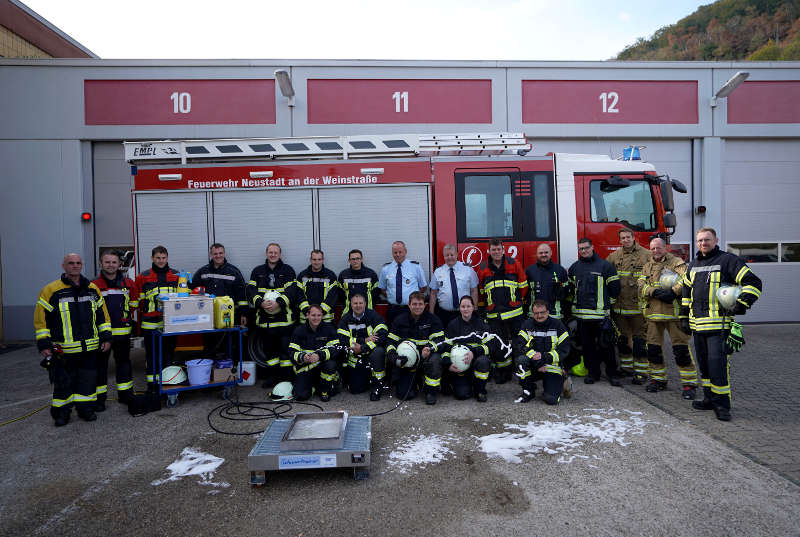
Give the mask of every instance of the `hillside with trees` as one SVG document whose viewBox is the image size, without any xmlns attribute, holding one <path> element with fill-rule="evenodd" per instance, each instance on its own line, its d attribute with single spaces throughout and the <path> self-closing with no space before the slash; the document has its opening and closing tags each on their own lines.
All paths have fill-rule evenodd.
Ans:
<svg viewBox="0 0 800 537">
<path fill-rule="evenodd" d="M 719 0 L 711 4 L 699 7 L 695 12 L 672 25 L 661 28 L 649 39 L 641 38 L 634 44 L 627 47 L 617 56 L 616 60 L 697 61 L 746 60 L 759 61 L 800 60 L 800 0 Z"/>
</svg>

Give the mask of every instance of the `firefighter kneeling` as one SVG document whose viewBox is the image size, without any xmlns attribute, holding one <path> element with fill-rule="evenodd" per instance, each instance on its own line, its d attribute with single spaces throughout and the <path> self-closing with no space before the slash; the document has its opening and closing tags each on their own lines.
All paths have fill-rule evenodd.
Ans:
<svg viewBox="0 0 800 537">
<path fill-rule="evenodd" d="M 295 380 L 293 390 L 295 399 L 299 401 L 307 400 L 312 396 L 315 385 L 318 389 L 320 398 L 324 402 L 329 401 L 332 395 L 338 378 L 336 358 L 339 352 L 338 340 L 335 329 L 332 324 L 323 321 L 324 312 L 321 306 L 314 304 L 307 311 L 307 320 L 305 324 L 299 326 L 294 330 L 289 347 L 290 356 L 294 365 Z"/>
<path fill-rule="evenodd" d="M 348 311 L 343 314 L 338 327 L 339 342 L 342 347 L 348 349 L 347 360 L 341 369 L 345 372 L 346 382 L 351 393 L 355 394 L 365 392 L 369 386 L 371 401 L 379 401 L 381 394 L 382 381 L 385 376 L 385 343 L 388 330 L 383 318 L 372 309 L 367 309 L 365 296 L 359 293 L 353 293 L 350 298 Z"/>
<path fill-rule="evenodd" d="M 561 321 L 549 316 L 548 304 L 542 300 L 533 301 L 531 310 L 533 318 L 525 321 L 517 337 L 518 346 L 524 353 L 515 357 L 515 363 L 518 368 L 522 393 L 516 402 L 529 402 L 535 395 L 535 381 L 541 378 L 543 382 L 543 400 L 549 405 L 556 405 L 560 400 L 564 383 L 565 372 L 560 361 L 568 356 L 570 348 L 568 331 Z"/>
</svg>

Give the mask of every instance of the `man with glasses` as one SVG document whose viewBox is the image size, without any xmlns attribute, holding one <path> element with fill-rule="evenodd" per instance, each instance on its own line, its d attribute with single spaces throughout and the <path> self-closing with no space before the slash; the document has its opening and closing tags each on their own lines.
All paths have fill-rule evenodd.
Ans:
<svg viewBox="0 0 800 537">
<path fill-rule="evenodd" d="M 351 306 L 351 297 L 356 294 L 360 294 L 366 299 L 366 309 L 374 310 L 379 298 L 379 290 L 377 286 L 378 280 L 378 276 L 375 271 L 363 264 L 364 258 L 362 251 L 358 249 L 354 249 L 349 252 L 348 259 L 350 267 L 341 271 L 338 277 L 339 284 L 344 294 L 344 307 L 343 314 L 348 312 Z"/>
</svg>

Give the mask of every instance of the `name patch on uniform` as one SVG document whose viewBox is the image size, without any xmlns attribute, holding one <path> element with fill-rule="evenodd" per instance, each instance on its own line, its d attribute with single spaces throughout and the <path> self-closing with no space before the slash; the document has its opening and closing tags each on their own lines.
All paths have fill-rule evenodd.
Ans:
<svg viewBox="0 0 800 537">
<path fill-rule="evenodd" d="M 705 272 L 720 271 L 721 269 L 721 265 L 708 265 L 710 266 L 694 267 L 691 270 L 692 273 L 699 272 Z"/>
</svg>

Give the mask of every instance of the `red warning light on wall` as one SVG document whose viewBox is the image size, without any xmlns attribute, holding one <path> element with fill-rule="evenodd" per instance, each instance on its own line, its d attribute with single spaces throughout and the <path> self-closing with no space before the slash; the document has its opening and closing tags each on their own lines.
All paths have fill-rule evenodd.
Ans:
<svg viewBox="0 0 800 537">
<path fill-rule="evenodd" d="M 81 214 L 81 220 L 85 222 L 89 222 L 91 220 L 92 216 L 93 215 L 89 212 L 84 212 L 82 213 Z"/>
</svg>

